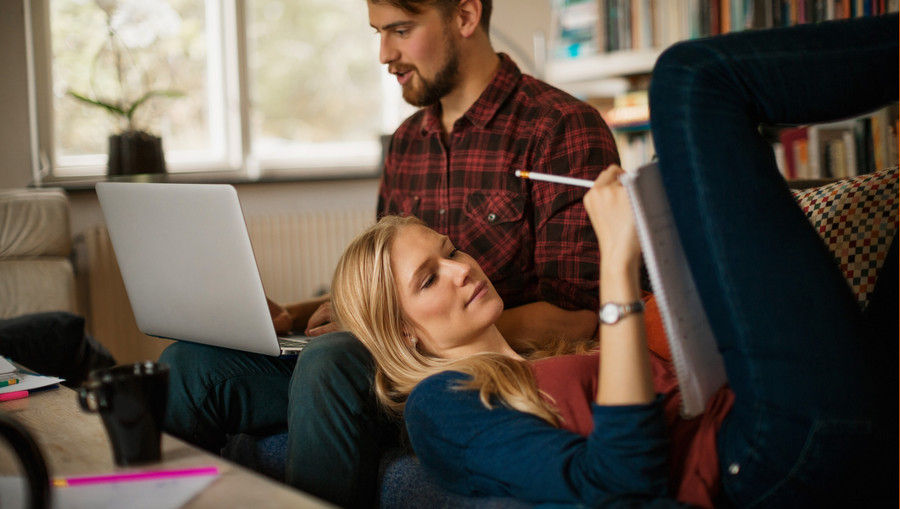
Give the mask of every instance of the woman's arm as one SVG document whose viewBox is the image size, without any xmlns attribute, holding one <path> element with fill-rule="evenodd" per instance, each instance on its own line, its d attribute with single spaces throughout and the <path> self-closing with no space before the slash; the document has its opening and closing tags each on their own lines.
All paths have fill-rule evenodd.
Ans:
<svg viewBox="0 0 900 509">
<path fill-rule="evenodd" d="M 611 166 L 596 179 L 594 186 L 585 196 L 584 203 L 600 245 L 601 253 L 600 298 L 601 307 L 607 303 L 627 304 L 641 301 L 641 292 L 639 276 L 640 262 L 640 250 L 633 213 L 627 193 L 618 178 L 624 171 L 616 166 Z M 612 325 L 600 323 L 601 360 L 599 370 L 599 384 L 596 402 L 601 405 L 619 405 L 646 404 L 654 399 L 654 391 L 648 349 L 642 313 L 633 313 L 625 316 Z"/>
</svg>

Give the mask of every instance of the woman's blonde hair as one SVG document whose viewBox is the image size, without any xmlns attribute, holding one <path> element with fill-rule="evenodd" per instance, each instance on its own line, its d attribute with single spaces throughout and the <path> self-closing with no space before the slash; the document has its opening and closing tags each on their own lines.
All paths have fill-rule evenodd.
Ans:
<svg viewBox="0 0 900 509">
<path fill-rule="evenodd" d="M 429 376 L 444 371 L 453 370 L 469 375 L 472 380 L 461 385 L 459 389 L 479 391 L 481 401 L 490 409 L 497 401 L 516 410 L 533 414 L 555 425 L 560 421 L 557 412 L 541 395 L 528 364 L 500 354 L 487 353 L 456 360 L 444 359 L 419 350 L 410 338 L 412 327 L 401 308 L 391 264 L 391 248 L 395 237 L 401 229 L 414 225 L 426 226 L 416 217 L 386 216 L 357 237 L 347 248 L 340 259 L 332 283 L 333 318 L 344 329 L 354 334 L 370 350 L 376 363 L 375 390 L 379 401 L 395 416 L 401 417 L 408 397 L 417 384 Z M 549 347 L 556 353 L 568 353 L 572 348 L 562 346 L 559 342 Z M 548 356 L 548 348 L 533 352 L 538 357 Z"/>
</svg>

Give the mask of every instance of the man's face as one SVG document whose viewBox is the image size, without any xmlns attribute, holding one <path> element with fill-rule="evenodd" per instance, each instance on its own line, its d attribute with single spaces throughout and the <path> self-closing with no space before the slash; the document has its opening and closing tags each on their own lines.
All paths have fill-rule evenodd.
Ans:
<svg viewBox="0 0 900 509">
<path fill-rule="evenodd" d="M 420 14 L 412 14 L 384 3 L 375 5 L 369 0 L 368 5 L 370 24 L 381 37 L 379 61 L 388 65 L 388 71 L 397 76 L 398 83 L 402 86 L 403 96 L 406 101 L 415 106 L 427 106 L 437 102 L 452 91 L 459 83 L 458 45 L 450 24 L 436 8 L 428 7 Z"/>
</svg>

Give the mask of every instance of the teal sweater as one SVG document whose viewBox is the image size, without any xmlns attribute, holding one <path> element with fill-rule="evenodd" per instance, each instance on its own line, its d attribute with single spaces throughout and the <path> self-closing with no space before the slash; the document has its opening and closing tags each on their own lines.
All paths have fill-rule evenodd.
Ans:
<svg viewBox="0 0 900 509">
<path fill-rule="evenodd" d="M 554 427 L 538 417 L 495 404 L 491 411 L 482 404 L 476 391 L 452 389 L 468 376 L 455 372 L 445 372 L 430 377 L 419 384 L 411 394 L 406 406 L 405 419 L 412 445 L 422 465 L 433 479 L 446 489 L 460 494 L 478 496 L 509 496 L 534 503 L 583 505 L 596 507 L 624 495 L 655 498 L 667 495 L 667 462 L 668 442 L 661 398 L 648 405 L 616 406 L 592 406 L 594 429 L 588 437 Z"/>
</svg>

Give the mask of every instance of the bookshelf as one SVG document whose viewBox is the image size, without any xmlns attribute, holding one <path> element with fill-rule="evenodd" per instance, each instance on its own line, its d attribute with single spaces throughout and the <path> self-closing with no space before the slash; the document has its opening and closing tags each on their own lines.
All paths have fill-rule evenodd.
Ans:
<svg viewBox="0 0 900 509">
<path fill-rule="evenodd" d="M 743 30 L 767 28 L 883 14 L 900 11 L 900 0 L 551 0 L 551 35 L 546 44 L 545 78 L 548 82 L 593 104 L 601 111 L 613 131 L 624 167 L 636 167 L 650 160 L 654 152 L 649 132 L 649 110 L 646 106 L 646 91 L 654 64 L 665 48 L 679 41 Z M 788 168 L 780 138 L 776 136 L 773 143 L 776 153 L 785 163 L 783 172 L 787 178 L 802 178 L 800 173 Z M 891 126 L 896 145 L 897 124 L 895 118 L 882 125 Z M 843 150 L 839 141 L 830 141 L 834 154 Z M 828 171 L 808 169 L 812 176 L 827 175 Z M 856 143 L 863 143 L 858 131 L 872 128 L 856 128 Z M 636 118 L 641 107 L 645 110 L 645 119 Z M 813 163 L 827 155 L 823 150 L 820 158 L 814 154 Z M 863 165 L 857 171 L 867 171 Z"/>
</svg>

